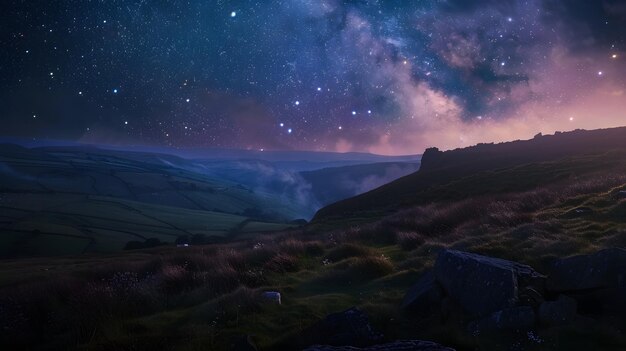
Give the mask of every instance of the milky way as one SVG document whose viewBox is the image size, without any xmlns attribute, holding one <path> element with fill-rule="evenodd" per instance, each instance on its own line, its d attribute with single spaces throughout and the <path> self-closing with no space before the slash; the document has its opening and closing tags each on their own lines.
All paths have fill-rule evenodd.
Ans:
<svg viewBox="0 0 626 351">
<path fill-rule="evenodd" d="M 60 1 L 3 1 L 1 10 L 0 95 L 1 135 L 45 139 L 65 139 L 96 143 L 260 149 L 284 149 L 373 152 L 387 154 L 419 153 L 426 147 L 454 148 L 477 143 L 527 138 L 539 132 L 626 125 L 626 1 L 549 0 L 507 1 L 500 0 L 396 1 L 211 1 L 189 0 L 157 1 L 144 0 Z"/>
</svg>

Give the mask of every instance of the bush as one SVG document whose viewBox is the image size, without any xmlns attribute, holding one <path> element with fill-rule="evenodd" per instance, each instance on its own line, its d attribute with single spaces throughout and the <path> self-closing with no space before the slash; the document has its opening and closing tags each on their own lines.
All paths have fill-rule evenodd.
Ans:
<svg viewBox="0 0 626 351">
<path fill-rule="evenodd" d="M 424 243 L 424 239 L 420 235 L 415 232 L 401 232 L 396 236 L 398 237 L 397 242 L 400 247 L 404 250 L 408 251 L 416 249 L 419 246 Z"/>
<path fill-rule="evenodd" d="M 356 244 L 341 244 L 341 245 L 331 250 L 325 257 L 327 259 L 333 262 L 337 262 L 347 258 L 354 257 L 368 256 L 373 254 L 373 250 L 367 247 Z"/>
<path fill-rule="evenodd" d="M 394 270 L 393 264 L 386 258 L 382 256 L 371 256 L 353 257 L 345 260 L 331 267 L 329 271 L 322 276 L 319 283 L 326 284 L 346 284 L 367 282 L 367 281 L 391 274 Z"/>
<path fill-rule="evenodd" d="M 293 272 L 298 271 L 298 261 L 296 257 L 283 253 L 279 253 L 269 260 L 264 266 L 264 268 L 270 271 L 275 272 L 281 273 L 288 272 Z"/>
</svg>

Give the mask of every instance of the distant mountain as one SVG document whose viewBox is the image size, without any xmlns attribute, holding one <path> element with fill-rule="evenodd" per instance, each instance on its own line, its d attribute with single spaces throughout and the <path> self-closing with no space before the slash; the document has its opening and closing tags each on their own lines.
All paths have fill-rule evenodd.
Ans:
<svg viewBox="0 0 626 351">
<path fill-rule="evenodd" d="M 418 170 L 420 165 L 419 162 L 411 163 L 388 162 L 328 168 L 300 173 L 303 178 L 311 187 L 311 192 L 320 203 L 324 204 L 328 204 L 366 192 L 388 183 L 394 180 Z"/>
<path fill-rule="evenodd" d="M 598 172 L 611 168 L 625 167 L 626 159 L 623 154 L 626 150 L 626 127 L 587 131 L 581 130 L 544 136 L 540 134 L 531 140 L 517 141 L 495 144 L 481 144 L 471 147 L 442 152 L 436 148 L 427 149 L 421 160 L 421 167 L 418 171 L 369 192 L 330 205 L 319 210 L 313 219 L 317 221 L 328 219 L 343 219 L 354 217 L 381 216 L 405 207 L 436 201 L 490 193 L 524 190 L 542 183 L 556 182 L 560 179 Z M 554 163 L 558 160 L 564 162 Z"/>
<path fill-rule="evenodd" d="M 138 145 L 134 146 L 86 144 L 71 141 L 53 140 L 37 140 L 9 137 L 0 137 L 0 143 L 20 145 L 29 148 L 44 148 L 55 147 L 66 148 L 70 147 L 98 149 L 98 150 L 119 151 L 125 153 L 131 152 L 137 154 L 152 155 L 156 154 L 177 156 L 186 159 L 192 159 L 202 162 L 231 161 L 265 161 L 270 162 L 282 169 L 300 171 L 351 165 L 388 162 L 416 162 L 422 155 L 386 156 L 367 153 L 351 152 L 344 153 L 334 152 L 305 151 L 289 150 L 284 151 L 249 149 L 251 150 L 233 149 L 164 147 Z"/>
<path fill-rule="evenodd" d="M 171 154 L 110 149 L 87 145 L 48 145 L 29 148 L 13 144 L 0 144 L 0 255 L 31 255 L 91 252 L 106 252 L 119 250 L 129 241 L 139 241 L 155 238 L 165 242 L 174 242 L 177 238 L 198 235 L 227 238 L 240 234 L 287 228 L 294 219 L 310 219 L 317 209 L 331 202 L 354 195 L 413 171 L 415 166 L 396 163 L 370 163 L 386 157 L 366 154 L 339 154 L 287 153 L 275 157 L 278 161 L 245 158 L 225 159 L 190 159 Z M 363 166 L 322 170 L 301 174 L 301 170 L 317 169 L 336 164 L 350 164 L 365 161 Z M 233 157 L 252 154 L 232 152 Z"/>
</svg>

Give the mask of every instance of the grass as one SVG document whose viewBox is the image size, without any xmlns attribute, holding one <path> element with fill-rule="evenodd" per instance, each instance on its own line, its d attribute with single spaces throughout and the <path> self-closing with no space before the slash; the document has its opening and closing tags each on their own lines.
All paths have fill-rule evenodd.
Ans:
<svg viewBox="0 0 626 351">
<path fill-rule="evenodd" d="M 403 294 L 433 262 L 439 250 L 450 247 L 523 262 L 544 273 L 553 258 L 594 251 L 607 247 L 626 247 L 626 200 L 616 197 L 617 192 L 626 189 L 626 176 L 619 172 L 564 180 L 524 190 L 434 202 L 405 209 L 377 220 L 353 221 L 340 228 L 323 224 L 242 238 L 237 242 L 179 248 L 168 246 L 116 254 L 98 254 L 41 259 L 4 260 L 0 262 L 0 343 L 18 348 L 173 350 L 228 350 L 232 339 L 251 334 L 262 350 L 299 349 L 299 332 L 330 313 L 358 305 L 370 314 L 372 324 L 390 339 L 420 338 L 437 341 L 461 350 L 496 349 L 501 346 L 498 338 L 474 337 L 466 333 L 463 324 L 420 319 L 399 309 Z M 613 321 L 598 320 L 593 327 L 584 324 L 538 331 L 543 344 L 536 344 L 523 335 L 509 336 L 521 339 L 526 350 L 539 349 L 547 345 L 553 349 L 618 349 L 626 347 L 626 338 L 620 330 L 609 326 Z M 277 306 L 261 299 L 262 291 L 281 291 L 284 304 Z M 580 216 L 571 216 L 571 211 L 583 206 L 592 210 Z"/>
</svg>

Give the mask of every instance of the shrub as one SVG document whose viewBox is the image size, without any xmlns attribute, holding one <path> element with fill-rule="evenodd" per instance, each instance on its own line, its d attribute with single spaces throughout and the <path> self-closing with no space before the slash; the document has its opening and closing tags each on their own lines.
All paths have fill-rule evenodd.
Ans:
<svg viewBox="0 0 626 351">
<path fill-rule="evenodd" d="M 354 275 L 359 276 L 365 278 L 375 278 L 387 275 L 393 272 L 394 267 L 392 263 L 386 257 L 382 256 L 368 256 L 364 257 L 359 257 L 351 264 L 350 269 Z"/>
<path fill-rule="evenodd" d="M 373 254 L 373 250 L 367 247 L 356 244 L 347 243 L 349 244 L 342 244 L 335 248 L 330 251 L 325 257 L 327 259 L 333 262 L 341 261 L 341 260 L 352 257 L 368 256 Z"/>
<path fill-rule="evenodd" d="M 404 250 L 409 251 L 415 249 L 420 245 L 424 243 L 424 239 L 420 235 L 415 232 L 400 232 L 397 236 L 398 240 L 397 241 L 399 246 Z"/>
<path fill-rule="evenodd" d="M 282 273 L 287 272 L 294 272 L 298 270 L 298 259 L 294 256 L 282 253 L 279 253 L 270 259 L 263 267 L 269 271 Z"/>
<path fill-rule="evenodd" d="M 352 257 L 330 267 L 330 270 L 325 273 L 320 279 L 320 283 L 329 284 L 361 283 L 373 279 L 388 275 L 392 273 L 394 269 L 393 265 L 386 257 L 369 255 L 362 257 Z"/>
</svg>

